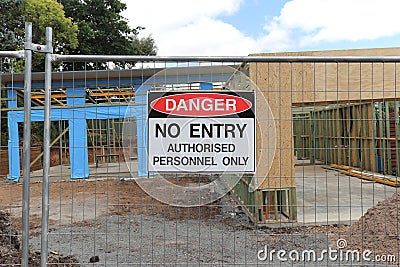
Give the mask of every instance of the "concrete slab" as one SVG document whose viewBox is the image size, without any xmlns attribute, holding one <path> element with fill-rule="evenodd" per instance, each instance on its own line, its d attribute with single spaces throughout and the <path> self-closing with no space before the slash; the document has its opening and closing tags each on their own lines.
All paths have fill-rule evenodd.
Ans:
<svg viewBox="0 0 400 267">
<path fill-rule="evenodd" d="M 130 174 L 129 169 L 137 170 L 137 161 L 133 161 L 129 162 L 121 162 L 103 163 L 99 163 L 98 167 L 96 167 L 96 164 L 89 164 L 89 171 L 90 175 L 88 180 L 92 179 L 113 178 L 125 179 L 138 177 L 137 171 Z M 58 165 L 50 168 L 50 181 L 67 180 L 71 179 L 70 176 L 70 166 L 66 165 Z M 43 169 L 31 172 L 31 181 L 41 181 L 43 177 Z M 131 166 L 128 168 L 128 163 Z M 81 180 L 79 179 L 73 179 L 76 180 Z"/>
<path fill-rule="evenodd" d="M 295 170 L 297 191 L 298 223 L 317 224 L 349 223 L 357 220 L 370 208 L 375 205 L 380 201 L 386 199 L 398 190 L 396 188 L 363 180 L 357 178 L 344 175 L 336 171 L 324 169 L 319 165 L 312 165 L 308 166 L 296 166 Z"/>
</svg>

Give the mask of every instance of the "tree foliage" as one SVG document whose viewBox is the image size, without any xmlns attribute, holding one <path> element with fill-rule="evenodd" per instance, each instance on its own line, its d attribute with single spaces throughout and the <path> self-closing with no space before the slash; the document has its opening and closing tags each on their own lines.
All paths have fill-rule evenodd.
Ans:
<svg viewBox="0 0 400 267">
<path fill-rule="evenodd" d="M 24 0 L 1 0 L 0 3 L 0 50 L 9 51 L 20 49 L 23 47 L 24 19 L 22 4 Z"/>
<path fill-rule="evenodd" d="M 32 22 L 33 27 L 32 31 L 33 37 L 33 42 L 39 44 L 45 44 L 45 37 L 46 27 L 52 27 L 53 31 L 53 47 L 55 53 L 65 53 L 71 49 L 75 49 L 78 45 L 78 26 L 74 23 L 70 17 L 66 17 L 62 5 L 55 0 L 25 0 L 23 6 L 23 12 L 26 17 L 26 20 Z M 44 56 L 43 54 L 35 54 L 33 69 L 35 71 L 39 71 L 43 70 L 44 66 L 43 60 Z"/>
<path fill-rule="evenodd" d="M 157 51 L 155 43 L 151 36 L 141 39 L 137 37 L 140 31 L 145 28 L 139 26 L 132 28 L 128 25 L 128 21 L 120 14 L 128 7 L 119 0 L 62 0 L 66 15 L 73 18 L 78 25 L 79 29 L 78 39 L 79 43 L 78 47 L 69 51 L 72 54 L 84 54 L 88 55 L 92 54 L 113 55 L 111 54 L 126 55 L 155 55 Z M 79 67 L 75 64 L 75 69 Z M 88 68 L 87 64 L 84 68 Z"/>
<path fill-rule="evenodd" d="M 156 55 L 157 51 L 157 48 L 154 40 L 151 35 L 147 37 L 139 38 L 137 35 L 133 37 L 132 45 L 133 44 L 135 51 L 137 55 Z"/>
<path fill-rule="evenodd" d="M 45 31 L 46 27 L 53 27 L 53 46 L 56 53 L 62 52 L 68 49 L 75 49 L 78 45 L 78 26 L 72 22 L 72 18 L 66 17 L 62 5 L 55 0 L 24 0 L 24 13 L 26 17 L 26 20 L 32 22 L 33 26 L 33 42 L 41 44 L 45 44 Z"/>
<path fill-rule="evenodd" d="M 55 0 L 0 0 L 0 36 L 1 40 L 0 45 L 0 50 L 15 50 L 23 48 L 24 32 L 24 25 L 25 21 L 30 21 L 33 25 L 33 42 L 40 44 L 45 44 L 45 28 L 50 27 L 54 28 L 53 35 L 54 33 L 53 44 L 56 52 L 63 52 L 67 49 L 73 49 L 77 47 L 78 43 L 78 28 L 76 24 L 72 22 L 72 18 L 67 18 L 64 13 L 63 6 Z"/>
<path fill-rule="evenodd" d="M 77 54 L 103 54 L 107 55 L 112 54 L 136 54 L 140 51 L 134 42 L 136 36 L 143 27 L 139 26 L 135 28 L 131 28 L 125 18 L 120 14 L 127 8 L 125 4 L 118 0 L 63 0 L 62 3 L 67 16 L 74 18 L 80 30 L 78 35 L 79 45 L 74 51 Z M 150 53 L 154 53 L 156 48 L 153 41 Z"/>
<path fill-rule="evenodd" d="M 33 25 L 33 42 L 39 44 L 45 44 L 45 30 L 47 26 L 53 28 L 53 45 L 55 53 L 66 54 L 97 54 L 108 55 L 112 54 L 127 55 L 155 55 L 158 50 L 151 35 L 140 39 L 137 34 L 144 28 L 140 26 L 133 28 L 129 26 L 127 20 L 120 14 L 128 7 L 119 0 L 0 0 L 0 39 L 0 50 L 12 50 L 23 49 L 24 29 L 24 21 L 30 21 Z M 43 71 L 43 55 L 35 53 L 33 71 Z M 94 68 L 89 64 L 74 64 L 73 69 Z M 72 69 L 72 65 L 64 64 L 65 69 Z M 130 65 L 122 63 L 117 67 L 129 67 Z M 99 64 L 96 68 L 105 68 L 106 64 Z"/>
</svg>

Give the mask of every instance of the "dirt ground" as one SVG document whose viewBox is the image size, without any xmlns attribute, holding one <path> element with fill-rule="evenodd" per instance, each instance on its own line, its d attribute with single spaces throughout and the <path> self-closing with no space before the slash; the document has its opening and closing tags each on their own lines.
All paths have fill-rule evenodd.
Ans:
<svg viewBox="0 0 400 267">
<path fill-rule="evenodd" d="M 0 266 L 14 266 L 21 263 L 21 241 L 19 237 L 18 232 L 11 224 L 11 220 L 8 213 L 0 210 L 0 256 Z M 57 266 L 75 266 L 73 265 L 79 262 L 72 256 L 62 256 L 56 257 L 51 255 L 48 260 L 48 266 L 56 267 Z M 29 255 L 29 266 L 35 267 L 40 265 L 40 252 L 31 252 Z"/>
<path fill-rule="evenodd" d="M 141 190 L 134 180 L 123 181 L 115 179 L 103 179 L 99 180 L 57 181 L 50 183 L 50 216 L 49 226 L 72 225 L 92 227 L 99 218 L 111 216 L 162 214 L 166 219 L 178 220 L 192 219 L 196 220 L 209 219 L 221 213 L 221 207 L 217 202 L 206 206 L 189 208 L 178 208 L 163 204 L 150 197 Z M 0 201 L 1 205 L 0 212 L 0 231 L 1 235 L 0 246 L 1 256 L 0 264 L 15 264 L 20 262 L 20 230 L 22 226 L 22 183 L 14 183 L 4 180 L 0 184 Z M 30 189 L 30 223 L 31 235 L 39 237 L 41 222 L 42 182 L 32 182 Z M 78 261 L 71 255 L 64 256 L 50 256 L 49 262 L 68 263 L 60 266 L 69 266 Z M 30 256 L 30 266 L 39 266 L 40 260 L 40 253 L 34 251 Z M 178 180 L 173 182 L 182 185 L 192 182 L 201 183 L 205 182 L 204 178 Z"/>
<path fill-rule="evenodd" d="M 49 191 L 50 203 L 49 214 L 50 224 L 68 224 L 89 222 L 102 216 L 108 215 L 145 214 L 164 214 L 165 218 L 178 219 L 208 219 L 220 213 L 220 206 L 217 202 L 206 206 L 189 208 L 183 208 L 175 207 L 161 203 L 146 194 L 137 184 L 134 180 L 125 180 L 111 179 L 84 180 L 70 181 L 59 181 L 51 182 Z M 12 216 L 14 228 L 21 229 L 22 199 L 22 183 L 14 183 L 3 180 L 0 184 L 0 202 L 3 206 L 2 210 L 8 210 Z M 30 222 L 31 228 L 36 228 L 41 226 L 42 182 L 32 182 L 30 189 Z M 173 182 L 183 186 L 188 183 L 204 183 L 208 181 L 201 177 L 190 179 L 183 179 Z"/>
<path fill-rule="evenodd" d="M 350 226 L 344 225 L 327 225 L 312 226 L 296 224 L 288 225 L 277 224 L 266 227 L 257 227 L 251 224 L 239 205 L 229 195 L 205 206 L 188 208 L 168 206 L 157 201 L 143 192 L 134 180 L 122 180 L 111 178 L 105 179 L 54 181 L 50 183 L 49 263 L 57 263 L 61 266 L 199 266 L 248 266 L 252 265 L 291 266 L 339 266 L 325 259 L 323 262 L 282 262 L 275 259 L 268 262 L 260 262 L 256 253 L 265 247 L 289 251 L 294 249 L 301 250 L 315 249 L 319 253 L 329 247 L 336 247 L 338 238 L 345 238 L 348 242 L 347 248 L 362 251 L 368 248 L 376 254 L 398 253 L 399 237 L 397 224 L 400 218 L 398 210 L 400 195 L 395 195 L 372 208 L 357 222 Z M 1 263 L 14 264 L 20 261 L 20 244 L 22 183 L 14 183 L 4 180 L 0 184 L 0 249 L 1 255 L 11 255 Z M 30 223 L 31 266 L 37 266 L 40 258 L 40 240 L 42 185 L 40 181 L 31 183 Z M 189 178 L 173 180 L 179 185 L 208 183 L 205 177 Z M 382 266 L 376 263 L 371 266 Z"/>
<path fill-rule="evenodd" d="M 377 205 L 372 208 L 368 209 L 366 213 L 343 234 L 342 238 L 348 239 L 348 248 L 363 251 L 370 250 L 373 256 L 377 255 L 380 257 L 390 255 L 396 255 L 396 263 L 399 264 L 400 248 L 400 193 L 396 193 L 382 202 L 381 200 Z"/>
</svg>

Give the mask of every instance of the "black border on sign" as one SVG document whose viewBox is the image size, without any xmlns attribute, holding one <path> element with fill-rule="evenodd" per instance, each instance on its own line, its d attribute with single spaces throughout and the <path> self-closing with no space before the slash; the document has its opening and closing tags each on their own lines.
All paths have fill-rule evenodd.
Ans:
<svg viewBox="0 0 400 267">
<path fill-rule="evenodd" d="M 171 91 L 164 93 L 160 93 L 160 91 L 156 91 L 150 92 L 148 94 L 152 93 L 154 95 L 159 94 L 161 97 L 154 97 L 148 100 L 147 107 L 147 111 L 151 118 L 175 118 L 186 117 L 184 118 L 195 117 L 193 116 L 169 114 L 161 112 L 151 108 L 150 105 L 153 101 L 160 99 L 162 97 L 173 95 L 190 94 L 200 94 L 204 93 L 208 94 L 221 94 L 230 95 L 246 99 L 247 100 L 252 103 L 252 107 L 244 111 L 239 112 L 232 114 L 226 114 L 211 116 L 214 117 L 229 118 L 233 117 L 234 118 L 238 117 L 243 118 L 255 118 L 255 94 L 250 98 L 243 95 L 249 94 L 253 91 L 210 91 L 212 90 L 204 91 L 192 90 L 188 91 Z"/>
<path fill-rule="evenodd" d="M 150 107 L 150 103 L 155 100 L 159 98 L 151 99 L 151 102 L 149 100 L 149 94 L 159 94 L 163 96 L 180 94 L 191 93 L 212 93 L 232 95 L 244 98 L 251 102 L 252 102 L 252 107 L 246 111 L 240 113 L 250 113 L 254 114 L 253 116 L 245 115 L 244 118 L 253 118 L 254 135 L 253 139 L 254 143 L 253 160 L 253 170 L 246 171 L 242 171 L 242 173 L 251 174 L 256 174 L 256 160 L 257 156 L 256 154 L 257 150 L 256 145 L 257 130 L 256 119 L 256 92 L 248 90 L 233 91 L 223 90 L 202 90 L 170 91 L 153 91 L 149 90 L 146 95 L 147 105 L 146 103 L 147 109 L 146 128 L 147 145 L 146 156 L 147 158 L 146 163 L 146 167 L 148 174 L 153 173 L 212 173 L 216 174 L 222 171 L 179 171 L 181 172 L 173 171 L 149 171 L 149 135 L 149 121 L 151 113 L 157 113 L 156 118 L 189 118 L 194 118 L 193 117 L 173 115 L 169 114 L 164 114 L 153 109 Z M 253 95 L 252 99 L 245 98 L 240 94 L 251 94 Z M 215 116 L 221 118 L 228 118 L 237 117 L 237 115 L 229 115 L 225 116 Z M 239 173 L 237 171 L 231 171 L 227 170 L 221 173 Z"/>
</svg>

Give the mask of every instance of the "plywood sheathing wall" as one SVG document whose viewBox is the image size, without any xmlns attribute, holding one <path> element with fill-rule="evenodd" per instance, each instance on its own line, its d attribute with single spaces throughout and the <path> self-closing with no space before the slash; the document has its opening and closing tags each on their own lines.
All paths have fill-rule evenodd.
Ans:
<svg viewBox="0 0 400 267">
<path fill-rule="evenodd" d="M 289 64 L 277 64 L 279 63 L 263 64 L 250 64 L 250 76 L 266 99 L 271 109 L 275 122 L 276 129 L 275 134 L 276 146 L 275 155 L 270 169 L 268 173 L 268 164 L 263 164 L 264 158 L 257 158 L 260 162 L 257 167 L 256 177 L 261 178 L 267 177 L 261 184 L 260 189 L 295 187 L 293 148 L 293 143 L 292 138 L 288 138 L 288 133 L 292 133 L 291 108 L 291 102 L 290 79 L 281 79 L 281 77 L 288 77 Z M 257 146 L 258 150 L 271 149 L 268 140 L 272 137 L 261 127 L 260 132 L 257 136 Z M 257 104 L 257 116 L 258 120 L 266 120 L 265 115 Z M 261 98 L 257 96 L 257 99 Z"/>
<path fill-rule="evenodd" d="M 342 103 L 390 99 L 394 99 L 399 96 L 400 80 L 400 65 L 392 63 L 273 63 L 251 63 L 249 69 L 251 78 L 262 92 L 268 101 L 275 119 L 276 131 L 276 153 L 267 177 L 262 184 L 261 189 L 274 188 L 295 187 L 294 166 L 294 149 L 291 106 L 310 106 L 332 103 Z M 286 53 L 272 53 L 254 54 L 250 56 L 400 56 L 400 48 L 386 48 L 382 49 L 367 49 L 345 50 L 303 52 Z M 264 146 L 258 138 L 256 146 L 260 149 Z M 257 175 L 265 173 L 260 163 L 261 169 L 257 171 Z M 260 132 L 264 136 L 263 140 L 268 138 L 266 133 Z"/>
</svg>

